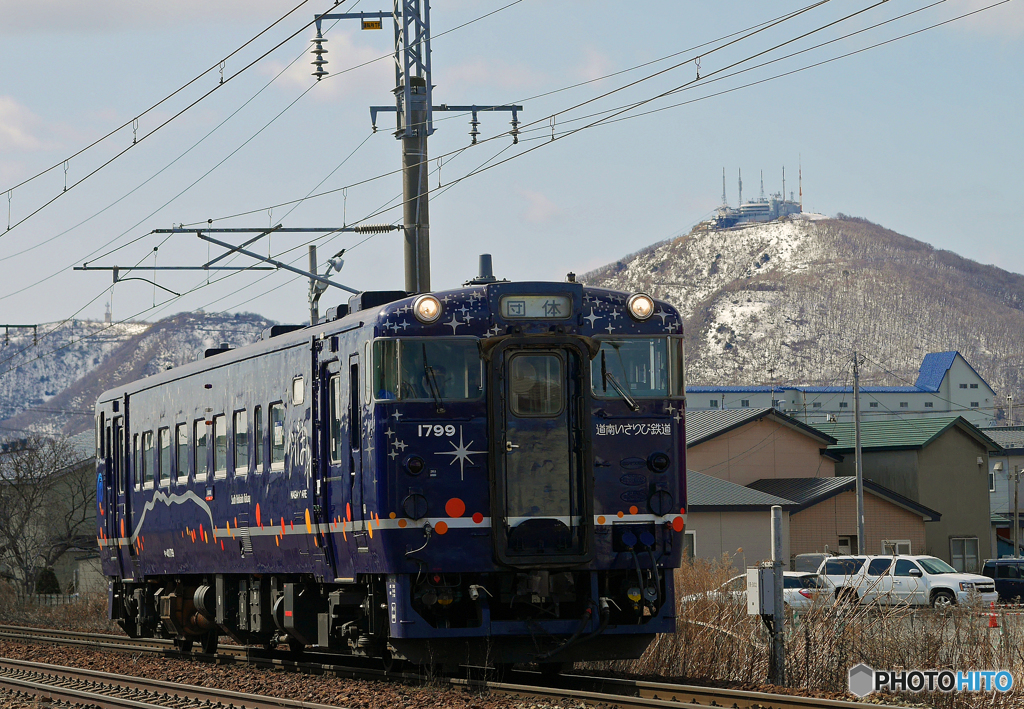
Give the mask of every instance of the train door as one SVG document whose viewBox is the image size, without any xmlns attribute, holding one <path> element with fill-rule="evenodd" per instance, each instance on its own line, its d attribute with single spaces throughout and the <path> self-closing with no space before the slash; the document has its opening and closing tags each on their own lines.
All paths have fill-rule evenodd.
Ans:
<svg viewBox="0 0 1024 709">
<path fill-rule="evenodd" d="M 320 426 L 317 441 L 319 453 L 317 492 L 315 507 L 322 543 L 335 577 L 338 573 L 339 550 L 344 547 L 336 543 L 332 532 L 336 530 L 339 522 L 344 522 L 347 497 L 348 475 L 341 414 L 343 409 L 340 405 L 344 388 L 339 359 L 335 358 L 321 364 L 320 380 L 322 389 L 317 415 L 324 425 Z"/>
<path fill-rule="evenodd" d="M 109 546 L 103 555 L 104 560 L 115 562 L 115 568 L 119 568 L 116 563 L 118 559 L 116 541 L 117 537 L 116 526 L 116 487 L 114 465 L 114 457 L 112 448 L 113 424 L 106 411 L 101 411 L 98 423 L 97 455 L 101 464 L 99 468 L 100 472 L 97 487 L 97 505 L 101 518 L 101 524 Z"/>
<path fill-rule="evenodd" d="M 368 546 L 365 522 L 366 512 L 366 497 L 364 487 L 364 465 L 362 408 L 360 395 L 362 374 L 360 366 L 360 357 L 359 352 L 349 355 L 348 364 L 348 438 L 350 461 L 350 493 L 353 528 L 358 548 L 365 550 Z"/>
<path fill-rule="evenodd" d="M 593 507 L 585 425 L 585 374 L 589 359 L 583 349 L 568 338 L 543 338 L 527 343 L 512 340 L 499 344 L 491 355 L 491 412 L 495 427 L 491 437 L 495 466 L 492 494 L 492 515 L 496 553 L 499 562 L 515 566 L 581 563 L 591 558 L 592 511 Z"/>
<path fill-rule="evenodd" d="M 115 550 L 117 554 L 120 575 L 123 577 L 128 569 L 122 554 L 123 539 L 128 532 L 128 499 L 126 479 L 128 472 L 125 443 L 124 417 L 118 416 L 113 419 L 113 424 L 111 428 L 111 462 L 113 475 L 112 498 L 113 502 L 108 511 L 108 532 L 111 540 L 115 542 Z"/>
</svg>

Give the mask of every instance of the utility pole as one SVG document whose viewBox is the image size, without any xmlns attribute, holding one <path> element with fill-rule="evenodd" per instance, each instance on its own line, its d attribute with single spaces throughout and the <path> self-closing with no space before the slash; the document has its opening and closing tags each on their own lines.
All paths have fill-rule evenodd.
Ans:
<svg viewBox="0 0 1024 709">
<path fill-rule="evenodd" d="M 1014 548 L 1014 558 L 1020 558 L 1019 550 L 1020 548 L 1019 539 L 1019 533 L 1020 529 L 1019 522 L 1019 495 L 1020 469 L 1018 465 L 1015 465 L 1013 474 L 1014 486 L 1014 528 L 1013 532 Z"/>
<path fill-rule="evenodd" d="M 855 447 L 856 487 L 857 508 L 858 550 L 859 555 L 865 553 L 864 524 L 863 470 L 862 460 L 860 420 L 859 385 L 859 357 L 855 350 L 853 356 L 854 398 Z"/>
<path fill-rule="evenodd" d="M 1013 398 L 1011 394 L 1008 394 L 1006 397 L 1008 409 L 1008 418 L 1009 426 L 1013 427 Z"/>
<path fill-rule="evenodd" d="M 324 13 L 315 17 L 317 33 L 312 52 L 316 57 L 314 76 L 319 80 L 326 75 L 322 31 L 322 20 L 360 19 L 364 30 L 379 30 L 383 28 L 383 20 L 390 17 L 394 21 L 395 106 L 370 106 L 372 127 L 375 132 L 377 112 L 396 111 L 396 138 L 402 141 L 405 290 L 413 294 L 430 291 L 428 156 L 427 139 L 434 131 L 432 119 L 432 111 L 463 111 L 471 113 L 470 130 L 472 144 L 476 144 L 479 133 L 478 112 L 507 111 L 512 113 L 511 134 L 514 143 L 518 143 L 518 113 L 523 106 L 472 105 L 468 106 L 443 105 L 433 106 L 432 99 L 429 0 L 395 0 L 391 12 Z"/>
<path fill-rule="evenodd" d="M 774 504 L 771 508 L 772 553 L 773 570 L 774 600 L 772 630 L 772 654 L 771 658 L 772 672 L 772 683 L 777 686 L 783 686 L 785 682 L 784 604 L 783 594 L 784 590 L 782 563 L 783 550 L 782 537 L 782 507 Z"/>
</svg>

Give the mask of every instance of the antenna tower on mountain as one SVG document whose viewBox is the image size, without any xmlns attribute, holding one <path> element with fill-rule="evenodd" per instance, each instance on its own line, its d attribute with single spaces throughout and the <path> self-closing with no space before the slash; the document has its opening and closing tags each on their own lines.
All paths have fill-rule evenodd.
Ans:
<svg viewBox="0 0 1024 709">
<path fill-rule="evenodd" d="M 723 181 L 722 204 L 724 206 L 728 206 L 726 191 L 726 178 L 725 169 L 723 166 Z"/>
<path fill-rule="evenodd" d="M 742 176 L 741 169 L 738 169 L 738 193 L 739 191 L 738 197 L 739 205 L 743 205 L 742 194 Z"/>
<path fill-rule="evenodd" d="M 761 170 L 760 173 L 760 200 L 764 202 L 764 197 L 763 174 L 763 170 Z"/>
</svg>

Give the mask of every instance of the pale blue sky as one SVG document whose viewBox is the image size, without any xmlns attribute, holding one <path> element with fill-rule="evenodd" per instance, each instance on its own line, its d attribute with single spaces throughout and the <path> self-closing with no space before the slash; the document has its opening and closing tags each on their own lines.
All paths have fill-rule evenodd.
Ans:
<svg viewBox="0 0 1024 709">
<path fill-rule="evenodd" d="M 541 121 L 528 140 L 501 153 L 500 160 L 542 147 L 455 186 L 431 202 L 432 284 L 438 289 L 457 285 L 475 273 L 477 253 L 492 252 L 497 276 L 520 280 L 562 279 L 567 271 L 583 272 L 660 240 L 685 232 L 720 203 L 722 167 L 727 168 L 729 200 L 736 204 L 736 169 L 744 170 L 744 196 L 756 196 L 761 168 L 767 191 L 779 191 L 784 164 L 788 189 L 796 190 L 798 159 L 803 162 L 805 210 L 858 215 L 967 257 L 1024 273 L 1018 204 L 1024 191 L 1022 141 L 1024 5 L 1015 1 L 947 26 L 820 67 L 658 113 L 586 130 L 551 143 L 547 116 L 703 52 L 702 76 L 873 4 L 836 0 L 718 53 L 702 49 L 615 77 L 524 103 L 523 122 Z M 251 137 L 312 84 L 308 53 L 205 141 L 135 193 L 63 236 L 52 238 L 100 211 L 161 170 L 231 114 L 308 47 L 308 29 L 0 240 L 0 321 L 33 323 L 59 320 L 86 306 L 79 317 L 102 318 L 109 274 L 62 271 L 106 242 L 125 247 L 94 264 L 153 263 L 151 229 L 218 218 L 305 196 L 370 134 L 368 105 L 392 103 L 393 70 L 387 59 L 341 75 L 336 72 L 389 53 L 391 32 L 361 32 L 351 23 L 327 31 L 331 78 L 322 81 L 256 137 Z M 184 1 L 165 5 L 113 0 L 79 3 L 0 1 L 0 191 L 52 165 L 167 95 L 295 6 L 293 2 Z M 432 8 L 435 105 L 517 101 L 673 54 L 800 8 L 801 2 L 521 2 L 443 37 L 440 33 L 508 4 L 509 0 L 437 0 Z M 113 317 L 151 319 L 194 308 L 256 311 L 282 322 L 306 318 L 305 284 L 284 273 L 244 274 L 205 287 L 152 311 L 153 287 L 136 281 L 118 285 L 113 292 Z M 909 17 L 796 57 L 651 103 L 642 111 L 700 97 L 865 47 L 991 4 L 975 0 L 949 0 Z M 401 192 L 399 176 L 393 175 L 301 204 L 214 223 L 218 226 L 339 226 L 372 213 Z M 375 237 L 351 251 L 339 281 L 364 289 L 402 287 L 401 248 L 397 233 Z M 394 116 L 384 115 L 375 134 L 318 191 L 334 189 L 394 170 L 400 165 L 400 147 L 390 134 Z M 579 115 L 651 97 L 695 78 L 694 62 L 557 118 L 555 132 L 586 124 L 568 122 Z M 926 1 L 894 0 L 758 59 L 763 62 L 925 6 Z M 295 31 L 331 4 L 310 2 L 225 66 L 225 78 Z M 60 168 L 10 194 L 13 223 L 64 189 L 64 170 Z M 468 172 L 509 145 L 506 137 L 446 157 L 439 173 L 442 185 Z M 429 151 L 433 158 L 468 146 L 468 118 L 438 116 Z M 202 264 L 208 248 L 195 237 L 176 236 L 162 244 L 157 264 Z M 67 165 L 69 185 L 132 141 L 128 129 Z M 139 122 L 139 138 L 218 82 L 216 71 Z M 182 293 L 201 283 L 197 273 L 159 273 L 159 283 Z M 483 115 L 482 138 L 507 130 L 509 117 Z M 322 259 L 358 240 L 346 234 L 319 246 Z M 274 255 L 303 241 L 295 235 L 274 237 L 268 248 Z M 161 207 L 250 138 L 237 153 L 167 206 Z M 7 193 L 0 194 L 0 235 L 7 226 Z M 305 264 L 305 246 L 282 257 Z M 385 9 L 371 0 L 360 0 L 355 10 Z M 325 295 L 324 306 L 342 300 L 341 292 Z M 399 220 L 397 209 L 371 221 Z"/>
</svg>

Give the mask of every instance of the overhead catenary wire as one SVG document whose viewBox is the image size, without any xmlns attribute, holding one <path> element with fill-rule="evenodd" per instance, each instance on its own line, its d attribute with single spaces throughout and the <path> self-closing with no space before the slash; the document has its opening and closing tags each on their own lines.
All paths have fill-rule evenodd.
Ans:
<svg viewBox="0 0 1024 709">
<path fill-rule="evenodd" d="M 912 33 L 909 33 L 900 37 L 889 40 L 883 43 L 879 43 L 878 45 L 873 45 L 871 48 L 892 42 L 902 38 L 909 37 L 932 28 L 940 26 L 969 16 L 992 8 L 1005 3 L 1009 0 L 1004 0 L 1001 2 L 997 2 L 985 7 L 975 11 L 968 13 L 962 15 L 951 19 L 941 23 L 938 23 L 927 28 L 922 29 Z M 519 157 L 531 151 L 524 151 L 502 161 L 494 165 L 486 166 L 488 167 L 479 168 L 468 174 L 459 179 L 458 181 L 461 181 L 482 171 L 488 169 L 495 167 L 517 157 Z M 595 122 L 596 123 L 580 128 L 575 129 L 570 133 L 576 133 L 593 126 L 602 123 L 605 119 Z M 299 200 L 292 200 L 287 202 L 278 204 L 273 206 L 282 206 L 286 204 L 290 204 L 294 203 Z M 327 193 L 321 193 L 318 195 L 312 195 L 312 197 L 320 196 L 328 193 L 338 191 L 336 190 L 332 190 Z M 376 178 L 371 179 L 379 179 L 379 177 L 385 176 L 388 174 L 393 174 L 398 171 L 392 171 Z M 820 62 L 812 66 L 818 66 L 822 64 L 828 62 Z M 259 211 L 263 211 L 267 208 L 262 208 L 258 210 L 253 210 L 253 212 Z M 189 291 L 183 294 L 184 296 L 193 291 Z M 866 48 L 858 51 L 865 51 L 870 48 Z M 849 56 L 853 53 L 842 55 L 845 56 Z M 787 75 L 795 72 L 787 72 L 786 75 Z M 221 219 L 231 218 L 229 217 L 223 217 Z M 653 99 L 649 99 L 646 101 L 655 100 Z M 240 216 L 243 214 L 235 215 L 236 216 Z M 762 51 L 759 55 L 764 53 Z M 734 64 L 730 66 L 736 66 Z M 492 140 L 492 138 L 486 140 Z M 486 142 L 485 140 L 480 142 Z M 302 199 L 308 199 L 308 197 Z M 372 217 L 377 215 L 371 215 Z M 251 212 L 245 212 L 248 213 L 253 213 Z"/>
</svg>

